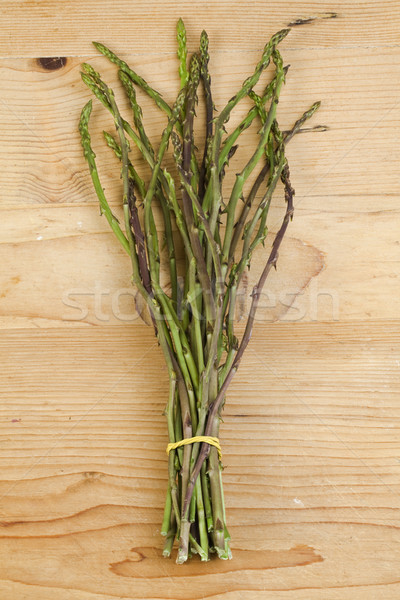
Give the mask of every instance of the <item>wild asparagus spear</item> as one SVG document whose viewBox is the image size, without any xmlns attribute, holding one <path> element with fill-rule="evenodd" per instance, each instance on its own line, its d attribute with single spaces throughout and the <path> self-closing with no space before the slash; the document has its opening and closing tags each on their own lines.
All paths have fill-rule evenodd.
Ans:
<svg viewBox="0 0 400 600">
<path fill-rule="evenodd" d="M 187 54 L 186 35 L 186 31 L 185 26 L 182 19 L 180 18 L 177 23 L 177 36 L 178 48 L 177 53 L 179 61 L 179 73 L 181 85 L 181 88 L 185 87 L 189 76 L 187 68 Z"/>
<path fill-rule="evenodd" d="M 161 532 L 165 539 L 163 555 L 170 557 L 175 539 L 178 544 L 177 562 L 183 563 L 195 552 L 205 561 L 213 551 L 222 559 L 231 558 L 230 537 L 227 527 L 220 455 L 214 444 L 218 443 L 221 411 L 229 384 L 237 370 L 250 339 L 260 295 L 272 266 L 276 266 L 279 248 L 293 213 L 293 195 L 285 146 L 320 105 L 316 102 L 295 124 L 291 130 L 282 134 L 277 123 L 277 104 L 287 71 L 277 47 L 290 30 L 282 30 L 270 38 L 253 73 L 215 118 L 209 70 L 208 35 L 202 31 L 199 53 L 195 53 L 187 64 L 186 29 L 179 19 L 177 30 L 180 89 L 176 102 L 171 105 L 124 61 L 102 44 L 94 43 L 97 49 L 119 67 L 119 76 L 132 110 L 132 125 L 122 116 L 113 91 L 90 65 L 83 64 L 82 80 L 113 117 L 118 139 L 105 132 L 105 141 L 120 161 L 122 182 L 121 199 L 124 215 L 124 228 L 112 212 L 101 184 L 89 133 L 91 101 L 83 108 L 80 123 L 82 144 L 100 206 L 118 240 L 131 259 L 132 281 L 148 306 L 156 334 L 167 365 L 170 384 L 165 413 L 169 438 L 168 481 Z M 238 285 L 243 274 L 267 233 L 267 217 L 272 195 L 280 178 L 285 190 L 286 212 L 258 283 L 254 286 L 247 324 L 241 340 L 236 338 L 234 324 Z M 262 125 L 256 146 L 239 172 L 225 205 L 222 200 L 222 187 L 225 175 L 241 134 L 258 116 Z M 136 95 L 135 85 L 150 96 L 166 115 L 167 122 L 158 145 L 147 135 Z M 197 89 L 200 81 L 203 85 L 206 117 L 206 139 L 199 158 L 196 154 L 196 119 Z M 224 138 L 226 125 L 234 108 L 246 95 L 253 99 L 254 106 L 238 126 Z M 275 71 L 260 97 L 253 89 L 271 61 Z M 149 166 L 149 176 L 140 176 L 135 167 L 134 147 Z M 173 143 L 173 156 L 176 170 L 167 169 L 165 162 L 170 139 Z M 178 273 L 175 252 L 181 246 L 186 268 Z M 163 231 L 156 229 L 155 205 L 162 206 Z M 247 190 L 250 174 L 262 163 L 254 185 Z M 162 285 L 161 271 L 167 274 L 169 286 Z M 167 247 L 166 260 L 160 243 L 164 238 Z M 241 197 L 245 202 L 237 212 Z"/>
</svg>

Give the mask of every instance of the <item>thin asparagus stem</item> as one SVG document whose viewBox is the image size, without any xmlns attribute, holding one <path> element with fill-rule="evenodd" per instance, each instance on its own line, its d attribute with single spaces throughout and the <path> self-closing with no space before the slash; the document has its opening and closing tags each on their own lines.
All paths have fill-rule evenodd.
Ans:
<svg viewBox="0 0 400 600">
<path fill-rule="evenodd" d="M 138 191 L 141 198 L 144 199 L 146 192 L 146 188 L 144 180 L 140 177 L 138 173 L 129 160 L 129 171 L 130 177 L 133 181 Z M 112 135 L 105 131 L 103 131 L 103 135 L 108 146 L 114 153 L 119 160 L 122 160 L 122 155 L 121 148 L 115 140 Z"/>
<path fill-rule="evenodd" d="M 82 64 L 82 80 L 113 117 L 117 136 L 104 132 L 105 141 L 120 161 L 122 184 L 123 227 L 112 212 L 101 184 L 89 133 L 89 121 L 93 105 L 90 101 L 83 109 L 79 126 L 84 153 L 101 210 L 120 243 L 131 259 L 132 281 L 148 307 L 168 371 L 169 393 L 165 411 L 169 442 L 190 441 L 193 435 L 219 437 L 221 414 L 227 390 L 249 342 L 261 292 L 272 266 L 276 266 L 278 251 L 293 212 L 293 188 L 284 147 L 319 107 L 317 102 L 297 120 L 291 130 L 281 133 L 277 121 L 277 104 L 287 71 L 277 47 L 290 30 L 282 30 L 270 38 L 253 73 L 215 118 L 209 70 L 209 40 L 204 30 L 201 35 L 199 53 L 194 53 L 187 66 L 186 29 L 180 19 L 177 28 L 180 92 L 171 107 L 155 89 L 103 44 L 95 43 L 96 48 L 119 68 L 119 77 L 130 103 L 133 126 L 120 113 L 113 91 L 90 65 Z M 170 557 L 175 539 L 178 543 L 177 563 L 184 563 L 194 553 L 206 562 L 213 551 L 222 559 L 232 558 L 222 483 L 222 467 L 216 447 L 194 441 L 169 452 L 167 489 L 161 532 L 165 539 L 163 556 Z M 240 281 L 254 253 L 266 238 L 269 207 L 279 179 L 283 182 L 287 208 L 260 279 L 253 289 L 251 306 L 244 333 L 240 340 L 235 336 L 235 312 Z M 223 203 L 222 188 L 229 161 L 237 149 L 240 134 L 258 117 L 262 121 L 257 146 L 237 176 L 232 190 Z M 135 85 L 145 92 L 167 116 L 167 122 L 158 145 L 152 143 L 145 130 L 141 108 L 137 100 Z M 203 84 L 206 117 L 204 147 L 197 162 L 195 122 L 198 84 Z M 240 124 L 228 133 L 225 128 L 235 107 L 247 95 L 255 102 Z M 261 96 L 253 90 L 270 61 L 276 70 Z M 131 146 L 136 148 L 148 166 L 150 175 L 139 175 L 131 155 Z M 158 232 L 155 215 L 156 202 L 161 208 L 164 232 Z M 165 167 L 170 139 L 173 143 L 173 170 Z M 186 268 L 177 268 L 177 255 L 182 248 Z M 249 178 L 262 162 L 254 183 L 247 192 Z M 167 284 L 160 272 L 167 273 Z M 240 198 L 244 205 L 237 211 Z"/>
<path fill-rule="evenodd" d="M 247 198 L 243 206 L 239 217 L 235 224 L 235 228 L 233 233 L 229 255 L 228 266 L 230 267 L 233 261 L 236 248 L 244 229 L 247 217 L 253 205 L 253 203 L 258 192 L 270 169 L 269 161 L 267 161 L 261 170 L 255 181 Z M 311 118 L 316 111 L 320 106 L 321 102 L 316 102 L 300 117 L 288 132 L 283 135 L 283 140 L 286 146 L 297 133 L 298 133 L 306 121 Z"/>
<path fill-rule="evenodd" d="M 282 224 L 275 238 L 269 257 L 258 282 L 253 289 L 251 307 L 244 334 L 232 364 L 220 389 L 217 397 L 208 414 L 205 435 L 212 435 L 215 425 L 214 421 L 218 417 L 218 413 L 224 400 L 226 391 L 238 368 L 244 352 L 250 340 L 260 296 L 271 268 L 276 265 L 278 257 L 278 252 L 289 222 L 293 215 L 293 191 L 287 183 L 285 195 L 287 206 Z M 200 452 L 190 478 L 183 505 L 186 510 L 190 502 L 195 483 L 204 461 L 208 456 L 210 452 L 210 446 L 203 442 Z M 288 170 L 285 177 L 287 182 L 289 182 Z"/>
<path fill-rule="evenodd" d="M 176 253 L 170 213 L 161 185 L 157 186 L 156 195 L 159 200 L 163 215 L 164 223 L 164 232 L 168 253 L 170 276 L 172 295 L 172 300 L 176 305 L 178 292 L 176 258 Z M 147 135 L 143 124 L 141 108 L 137 101 L 134 87 L 131 80 L 125 72 L 119 69 L 119 77 L 127 93 L 133 113 L 133 120 L 141 141 L 147 153 L 147 156 L 152 159 L 150 164 L 154 166 L 154 158 L 155 156 L 153 147 Z"/>
<path fill-rule="evenodd" d="M 91 147 L 91 140 L 88 128 L 89 121 L 92 108 L 92 101 L 90 100 L 82 109 L 79 127 L 84 154 L 89 166 L 90 173 L 96 194 L 99 200 L 101 214 L 104 214 L 112 230 L 126 252 L 130 253 L 129 243 L 120 226 L 117 217 L 114 216 L 107 202 L 99 177 L 95 159 L 96 156 Z"/>
<path fill-rule="evenodd" d="M 129 185 L 128 200 L 130 219 L 130 224 L 133 231 L 136 245 L 136 249 L 138 257 L 139 269 L 144 288 L 145 288 L 150 296 L 152 293 L 149 268 L 148 267 L 144 236 L 139 219 L 138 211 L 134 189 L 134 181 L 129 177 Z"/>
<path fill-rule="evenodd" d="M 200 242 L 199 233 L 194 220 L 194 214 L 191 199 L 185 186 L 182 193 L 182 198 L 183 212 L 194 258 L 195 258 L 198 277 L 203 290 L 204 304 L 206 312 L 206 319 L 211 323 L 215 317 L 214 302 L 214 295 L 210 278 L 208 274 L 202 249 Z M 193 124 L 195 113 L 196 92 L 199 81 L 200 73 L 200 66 L 196 53 L 192 58 L 190 65 L 190 70 L 189 81 L 186 99 L 183 146 L 182 151 L 182 166 L 178 165 L 182 178 L 182 182 L 187 184 L 191 181 L 190 164 L 190 160 L 192 152 Z"/>
<path fill-rule="evenodd" d="M 179 61 L 179 73 L 181 84 L 181 88 L 184 88 L 188 80 L 187 59 L 186 31 L 185 26 L 181 18 L 177 21 L 177 48 L 178 46 L 177 53 Z"/>
<path fill-rule="evenodd" d="M 125 61 L 121 59 L 113 52 L 103 44 L 99 42 L 93 42 L 93 44 L 99 52 L 100 52 L 129 76 L 133 82 L 141 88 L 149 97 L 153 99 L 157 106 L 166 113 L 169 118 L 172 116 L 172 111 L 169 105 L 163 99 L 161 94 L 153 88 L 140 76 L 132 69 L 129 66 Z"/>
<path fill-rule="evenodd" d="M 157 188 L 158 181 L 157 177 L 172 128 L 178 117 L 179 106 L 183 105 L 184 93 L 180 92 L 172 116 L 164 133 L 164 139 L 159 151 L 158 162 L 154 164 L 151 157 L 143 150 L 149 161 L 153 166 L 153 175 L 144 199 L 145 213 L 146 246 L 148 250 L 149 268 L 152 289 L 166 317 L 175 345 L 178 359 L 184 375 L 187 386 L 192 408 L 192 419 L 196 424 L 195 401 L 193 386 L 198 386 L 198 374 L 190 351 L 190 347 L 170 301 L 162 289 L 159 282 L 159 254 L 157 233 L 151 208 L 151 202 Z M 124 198 L 126 194 L 128 166 L 127 157 L 128 146 L 123 132 L 126 128 L 116 105 L 113 92 L 101 79 L 98 73 L 89 64 L 83 64 L 85 72 L 81 75 L 83 79 L 101 101 L 110 111 L 114 118 L 120 140 L 121 157 L 123 158 Z M 127 210 L 126 219 L 129 223 L 129 215 Z M 124 206 L 128 207 L 128 202 L 124 201 Z M 181 335 L 183 339 L 183 347 L 181 341 Z M 136 244 L 132 240 L 132 245 Z"/>
<path fill-rule="evenodd" d="M 128 134 L 134 141 L 151 167 L 154 167 L 154 151 L 145 132 L 141 118 L 141 110 L 136 101 L 136 96 L 133 87 L 130 83 L 129 79 L 124 73 L 120 71 L 120 78 L 127 92 L 134 114 L 134 121 L 140 133 L 140 139 L 125 120 L 121 118 L 114 98 L 114 94 L 111 88 L 102 81 L 99 74 L 89 65 L 85 63 L 82 66 L 84 71 L 81 75 L 83 80 L 113 116 L 116 123 L 120 123 L 121 127 L 126 130 Z M 164 219 L 165 235 L 167 242 L 170 271 L 170 278 L 172 290 L 172 300 L 176 303 L 177 295 L 177 280 L 175 250 L 173 238 L 171 221 L 168 207 L 159 185 L 157 185 L 156 195 L 160 201 Z M 154 219 L 151 226 L 153 231 L 152 244 L 149 248 L 153 256 L 159 256 L 157 234 Z M 133 176 L 137 184 L 141 187 L 140 178 L 133 169 Z M 159 266 L 155 264 L 156 272 L 159 280 Z M 120 145 L 121 160 L 124 162 L 123 153 Z M 129 168 L 132 172 L 133 167 L 129 164 Z"/>
<path fill-rule="evenodd" d="M 144 128 L 142 116 L 143 116 L 141 108 L 137 101 L 136 92 L 131 80 L 127 74 L 121 69 L 119 69 L 118 74 L 120 80 L 125 90 L 129 100 L 133 115 L 133 121 L 136 129 L 143 144 L 154 160 L 154 150 Z"/>
<path fill-rule="evenodd" d="M 98 51 L 102 53 L 106 57 L 113 63 L 117 65 L 132 81 L 135 84 L 143 90 L 167 116 L 169 118 L 171 118 L 173 109 L 169 105 L 162 97 L 162 94 L 153 88 L 140 76 L 123 60 L 102 43 L 98 42 L 92 42 Z M 193 173 L 197 173 L 197 162 L 193 152 L 191 166 Z M 182 126 L 178 119 L 177 119 L 175 124 L 176 128 L 180 135 L 182 135 Z"/>
<path fill-rule="evenodd" d="M 209 72 L 208 66 L 210 58 L 208 49 L 209 41 L 207 33 L 203 30 L 201 34 L 200 43 L 200 74 L 204 89 L 206 108 L 206 135 L 205 139 L 203 157 L 199 175 L 198 195 L 203 198 L 208 179 L 207 158 L 208 148 L 211 142 L 213 133 L 213 119 L 214 107 L 211 89 L 211 78 Z"/>
<path fill-rule="evenodd" d="M 219 181 L 219 156 L 223 132 L 225 128 L 225 124 L 229 121 L 230 115 L 235 106 L 242 100 L 257 83 L 262 73 L 269 64 L 272 53 L 277 45 L 286 37 L 290 30 L 285 28 L 273 36 L 266 45 L 261 58 L 252 76 L 246 79 L 241 88 L 228 102 L 215 121 L 215 131 L 212 144 L 211 154 L 210 180 L 207 187 L 206 198 L 208 189 L 212 191 L 211 197 L 212 205 L 212 210 L 210 218 L 210 227 L 214 234 L 222 199 Z M 208 202 L 206 206 L 208 209 Z"/>
<path fill-rule="evenodd" d="M 229 153 L 236 142 L 241 133 L 248 128 L 249 128 L 259 112 L 258 106 L 254 106 L 248 113 L 246 116 L 236 128 L 225 140 L 221 149 L 219 160 L 219 169 L 222 170 L 228 158 Z M 261 98 L 252 90 L 247 94 L 252 98 L 256 97 L 260 98 L 259 103 L 263 106 L 271 98 L 276 82 L 276 74 L 271 82 L 267 86 Z M 287 65 L 284 69 L 285 78 L 289 67 Z"/>
<path fill-rule="evenodd" d="M 271 105 L 265 122 L 260 133 L 260 140 L 256 150 L 246 165 L 237 176 L 231 195 L 227 209 L 227 220 L 223 248 L 223 263 L 224 275 L 226 274 L 231 246 L 235 222 L 235 215 L 237 203 L 242 193 L 243 187 L 247 179 L 258 163 L 264 152 L 276 114 L 277 105 L 279 100 L 279 94 L 285 78 L 282 61 L 279 53 L 275 50 L 271 51 L 276 68 L 276 81 L 272 97 Z"/>
<path fill-rule="evenodd" d="M 169 558 L 170 557 L 174 541 L 177 534 L 177 525 L 175 515 L 176 514 L 172 512 L 171 517 L 171 525 L 169 530 L 168 531 L 164 546 L 163 552 L 163 556 L 167 558 Z"/>
</svg>

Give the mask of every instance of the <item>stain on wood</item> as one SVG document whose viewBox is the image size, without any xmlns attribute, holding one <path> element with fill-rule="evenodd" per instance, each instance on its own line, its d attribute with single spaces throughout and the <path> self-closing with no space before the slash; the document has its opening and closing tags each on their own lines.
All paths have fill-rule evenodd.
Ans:
<svg viewBox="0 0 400 600">
<path fill-rule="evenodd" d="M 66 65 L 67 61 L 67 57 L 43 57 L 37 59 L 37 64 L 45 70 L 54 71 L 62 68 Z"/>
<path fill-rule="evenodd" d="M 207 565 L 206 574 L 204 570 L 204 564 L 199 559 L 192 562 L 191 570 L 191 576 L 203 577 L 218 574 L 236 572 L 240 570 L 247 571 L 256 571 L 270 569 L 306 566 L 323 561 L 323 557 L 316 553 L 314 549 L 305 545 L 298 545 L 287 550 L 273 551 L 252 551 L 236 548 L 234 560 L 226 561 L 220 561 L 212 558 Z M 159 548 L 148 547 L 150 548 L 133 548 L 128 559 L 110 565 L 110 570 L 116 575 L 135 578 L 156 578 L 160 580 L 171 577 L 183 578 L 187 576 L 186 570 L 175 563 L 168 560 L 168 574 L 157 574 L 157 566 L 159 562 Z M 203 597 L 194 591 L 193 600 Z M 213 593 L 217 594 L 223 592 L 224 588 L 218 590 L 218 585 Z"/>
<path fill-rule="evenodd" d="M 93 594 L 101 600 L 117 596 L 131 599 L 192 600 L 226 594 L 274 600 L 281 589 L 290 599 L 318 600 L 340 586 L 352 600 L 365 600 L 365 587 L 382 587 L 386 598 L 394 600 L 400 589 L 396 579 L 400 552 L 399 504 L 397 491 L 399 442 L 400 410 L 394 399 L 400 395 L 397 358 L 400 354 L 400 330 L 396 322 L 372 321 L 362 323 L 300 324 L 257 324 L 248 352 L 230 389 L 223 414 L 224 481 L 233 560 L 202 563 L 197 558 L 182 567 L 162 557 L 163 542 L 160 531 L 167 478 L 165 403 L 168 393 L 167 372 L 149 326 L 4 330 L 0 339 L 2 411 L 23 422 L 12 426 L 7 420 L 0 421 L 0 521 L 0 589 L 7 600 L 29 588 L 30 600 L 50 600 L 55 588 L 61 600 Z"/>
<path fill-rule="evenodd" d="M 298 18 L 288 23 L 287 27 L 294 27 L 311 23 L 318 20 L 335 19 L 339 17 L 338 13 L 332 12 L 328 12 L 326 13 L 321 13 L 313 16 Z"/>
</svg>

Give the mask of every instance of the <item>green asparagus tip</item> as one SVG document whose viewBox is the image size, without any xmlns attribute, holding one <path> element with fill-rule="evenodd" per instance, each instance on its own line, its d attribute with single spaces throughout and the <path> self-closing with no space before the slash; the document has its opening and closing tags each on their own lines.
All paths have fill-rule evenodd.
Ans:
<svg viewBox="0 0 400 600">
<path fill-rule="evenodd" d="M 107 107 L 108 107 L 108 102 L 106 97 L 103 91 L 99 88 L 99 83 L 91 77 L 85 73 L 81 72 L 81 77 L 83 81 L 89 88 L 98 99 Z"/>
<path fill-rule="evenodd" d="M 92 78 L 89 77 L 86 73 L 81 71 L 80 73 L 83 81 L 86 85 L 91 88 L 94 84 Z"/>
<path fill-rule="evenodd" d="M 175 102 L 173 106 L 171 118 L 172 120 L 176 119 L 179 115 L 185 103 L 186 96 L 186 92 L 185 88 L 182 88 L 179 93 Z"/>
<path fill-rule="evenodd" d="M 96 47 L 94 48 L 98 49 L 101 53 L 103 48 L 104 51 L 105 47 L 105 46 L 99 42 L 93 41 L 92 42 L 92 44 Z"/>
<path fill-rule="evenodd" d="M 321 105 L 321 101 L 318 101 L 314 103 L 306 113 L 307 118 L 310 118 L 318 109 Z"/>
<path fill-rule="evenodd" d="M 91 147 L 91 144 L 89 130 L 89 121 L 92 109 L 92 100 L 89 100 L 83 108 L 81 112 L 79 124 L 79 130 L 81 137 L 81 142 L 83 149 L 85 158 L 89 161 L 94 159 L 95 155 Z"/>
<path fill-rule="evenodd" d="M 183 21 L 182 18 L 179 18 L 177 24 L 177 29 L 178 33 L 185 33 L 185 26 Z"/>
<path fill-rule="evenodd" d="M 193 54 L 190 61 L 189 70 L 190 80 L 195 81 L 199 78 L 200 72 L 200 61 L 199 57 L 196 53 L 194 54 Z"/>
<path fill-rule="evenodd" d="M 113 62 L 119 64 L 117 63 L 121 60 L 108 48 L 103 44 L 102 43 L 93 41 L 94 42 L 92 42 L 96 49 L 110 60 Z"/>
<path fill-rule="evenodd" d="M 272 36 L 266 44 L 264 48 L 263 55 L 263 60 L 266 65 L 269 61 L 272 52 L 281 41 L 287 36 L 291 29 L 283 29 Z"/>
<path fill-rule="evenodd" d="M 283 62 L 282 56 L 281 56 L 280 52 L 276 49 L 275 49 L 272 54 L 272 57 L 275 65 L 277 69 L 277 71 L 284 71 Z M 285 77 L 285 72 L 284 75 Z"/>
<path fill-rule="evenodd" d="M 113 137 L 108 132 L 104 131 L 103 130 L 103 135 L 108 146 L 110 148 L 114 151 L 117 156 L 117 158 L 121 158 L 121 150 L 120 148 Z"/>
<path fill-rule="evenodd" d="M 286 29 L 281 30 L 272 36 L 270 41 L 271 45 L 275 46 L 279 44 L 289 33 L 292 30 L 288 28 Z"/>
<path fill-rule="evenodd" d="M 207 32 L 204 29 L 201 33 L 200 40 L 200 45 L 206 47 L 208 46 L 208 42 L 209 40 Z"/>
<path fill-rule="evenodd" d="M 174 159 L 177 165 L 181 167 L 183 159 L 182 152 L 182 146 L 181 141 L 179 137 L 174 130 L 171 133 L 171 137 L 174 149 Z"/>
<path fill-rule="evenodd" d="M 82 132 L 82 129 L 87 129 L 88 125 L 88 124 L 92 110 L 92 100 L 89 100 L 83 108 L 81 112 L 80 123 L 79 127 Z"/>
<path fill-rule="evenodd" d="M 124 86 L 128 94 L 130 99 L 136 100 L 136 92 L 133 84 L 131 79 L 127 74 L 126 72 L 119 68 L 118 75 L 121 82 Z"/>
<path fill-rule="evenodd" d="M 86 63 L 82 63 L 81 68 L 82 66 L 83 71 L 91 77 L 96 80 L 96 79 L 100 78 L 100 77 L 99 73 L 95 71 L 95 70 L 90 64 Z"/>
<path fill-rule="evenodd" d="M 203 77 L 205 74 L 206 78 L 208 74 L 207 71 L 207 66 L 210 59 L 208 51 L 209 41 L 207 32 L 204 29 L 201 34 L 200 41 L 200 50 L 201 66 Z"/>
</svg>

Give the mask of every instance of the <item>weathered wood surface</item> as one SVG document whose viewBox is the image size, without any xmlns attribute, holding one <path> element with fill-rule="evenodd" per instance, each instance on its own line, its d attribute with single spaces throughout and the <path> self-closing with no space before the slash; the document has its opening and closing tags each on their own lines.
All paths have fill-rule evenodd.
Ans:
<svg viewBox="0 0 400 600">
<path fill-rule="evenodd" d="M 138 1 L 124 0 L 114 3 L 103 0 L 87 0 L 84 4 L 79 0 L 53 2 L 52 0 L 3 0 L 1 10 L 3 35 L 0 42 L 0 51 L 3 55 L 30 56 L 37 52 L 42 56 L 54 56 L 67 55 L 86 54 L 90 40 L 97 39 L 108 43 L 118 40 L 128 52 L 130 48 L 145 54 L 175 53 L 174 27 L 178 17 L 184 18 L 189 30 L 189 42 L 192 49 L 196 48 L 196 41 L 205 24 L 222 51 L 228 46 L 234 46 L 239 51 L 261 47 L 265 40 L 265 31 L 270 32 L 292 25 L 294 32 L 291 43 L 292 47 L 335 47 L 344 45 L 348 47 L 398 45 L 398 32 L 400 24 L 400 7 L 395 0 L 384 0 L 380 2 L 354 2 L 350 0 L 337 0 L 334 4 L 322 0 L 304 1 L 294 0 L 277 0 L 272 3 L 266 3 L 262 0 L 252 0 L 245 4 L 237 0 L 222 0 L 212 3 L 199 0 L 192 2 L 161 0 Z"/>
<path fill-rule="evenodd" d="M 311 130 L 296 137 L 288 148 L 296 194 L 296 216 L 289 229 L 277 275 L 269 288 L 276 300 L 272 318 L 285 318 L 290 321 L 380 318 L 397 318 L 397 304 L 392 300 L 400 295 L 400 280 L 397 276 L 400 257 L 398 226 L 400 181 L 399 114 L 400 59 L 397 48 L 371 49 L 292 49 L 282 46 L 284 57 L 291 65 L 279 108 L 282 127 L 288 127 L 316 99 L 322 99 L 322 107 L 310 123 Z M 81 107 L 89 96 L 79 78 L 79 66 L 83 58 L 71 58 L 60 70 L 46 71 L 32 59 L 3 59 L 1 63 L 1 121 L 0 172 L 2 229 L 0 250 L 3 269 L 1 275 L 0 322 L 3 327 L 75 324 L 81 313 L 64 305 L 62 298 L 73 289 L 93 294 L 96 285 L 115 290 L 129 286 L 127 263 L 108 229 L 107 223 L 99 217 L 97 202 L 84 161 L 76 129 Z M 228 52 L 215 55 L 212 64 L 218 106 L 227 100 L 256 62 L 257 52 Z M 103 181 L 111 203 L 115 206 L 120 202 L 119 166 L 100 140 L 101 130 L 114 128 L 105 110 L 96 105 L 93 120 L 93 135 Z M 176 59 L 152 54 L 144 57 L 128 57 L 171 101 L 176 90 Z M 165 122 L 163 115 L 147 99 L 142 100 L 149 131 L 155 141 Z M 228 182 L 232 182 L 236 167 L 253 145 L 256 133 L 250 131 L 236 161 L 232 161 Z M 88 315 L 80 323 L 122 322 L 108 309 L 109 318 L 101 321 L 93 312 L 93 301 L 87 298 Z M 90 61 L 111 81 L 115 81 L 115 69 L 102 57 Z M 270 230 L 277 231 L 282 206 L 282 195 L 277 192 Z M 249 107 L 244 102 L 232 120 L 233 126 Z M 298 292 L 297 310 L 285 309 Z M 323 132 L 311 128 L 323 124 L 329 129 Z M 292 295 L 280 302 L 280 293 Z M 251 284 L 257 271 L 249 273 Z M 262 251 L 255 258 L 262 263 Z"/>
<path fill-rule="evenodd" d="M 399 6 L 397 2 L 250 2 L 136 2 L 3 0 L 0 9 L 0 321 L 1 385 L 0 490 L 0 593 L 2 600 L 101 600 L 122 599 L 305 600 L 390 600 L 399 598 L 399 401 L 400 396 L 399 279 L 400 109 Z M 94 38 L 109 44 L 172 102 L 177 90 L 174 26 L 178 15 L 186 19 L 190 49 L 194 51 L 202 27 L 209 32 L 215 103 L 221 108 L 251 71 L 267 38 L 279 28 L 295 24 L 281 48 L 285 62 L 291 64 L 279 109 L 279 120 L 286 128 L 318 98 L 323 104 L 306 131 L 294 139 L 288 149 L 297 208 L 281 252 L 277 273 L 272 274 L 252 341 L 228 398 L 222 435 L 225 485 L 234 561 L 178 566 L 162 558 L 159 532 L 166 479 L 166 425 L 162 415 L 167 391 L 167 375 L 151 331 L 139 318 L 129 280 L 129 265 L 99 214 L 77 134 L 78 115 L 89 95 L 78 77 L 81 61 L 88 60 L 116 87 L 117 97 L 126 109 L 114 68 L 95 52 L 90 42 Z M 121 199 L 118 165 L 101 144 L 101 130 L 114 127 L 100 106 L 94 107 L 92 130 L 104 186 L 116 213 Z M 166 119 L 141 96 L 147 129 L 155 142 Z M 247 311 L 250 288 L 263 262 L 260 252 L 243 286 L 239 315 Z M 271 216 L 271 232 L 276 232 L 284 203 L 277 192 Z M 249 153 L 256 135 L 248 131 L 236 163 Z M 236 124 L 250 105 L 242 103 L 229 125 Z M 233 160 L 228 182 L 233 180 L 236 164 Z M 54 61 L 39 61 L 44 57 L 63 57 Z"/>
<path fill-rule="evenodd" d="M 144 326 L 7 331 L 1 338 L 2 384 L 0 468 L 3 476 L 0 485 L 0 590 L 3 600 L 18 598 L 76 600 L 127 598 L 250 600 L 254 599 L 395 599 L 400 593 L 398 574 L 400 532 L 399 523 L 400 331 L 389 322 L 361 324 L 279 324 L 259 326 L 231 390 L 225 411 L 222 432 L 225 489 L 234 560 L 203 564 L 196 560 L 180 568 L 171 560 L 161 559 L 162 540 L 159 533 L 166 482 L 166 423 L 162 414 L 168 391 L 166 370 L 149 328 Z"/>
</svg>

